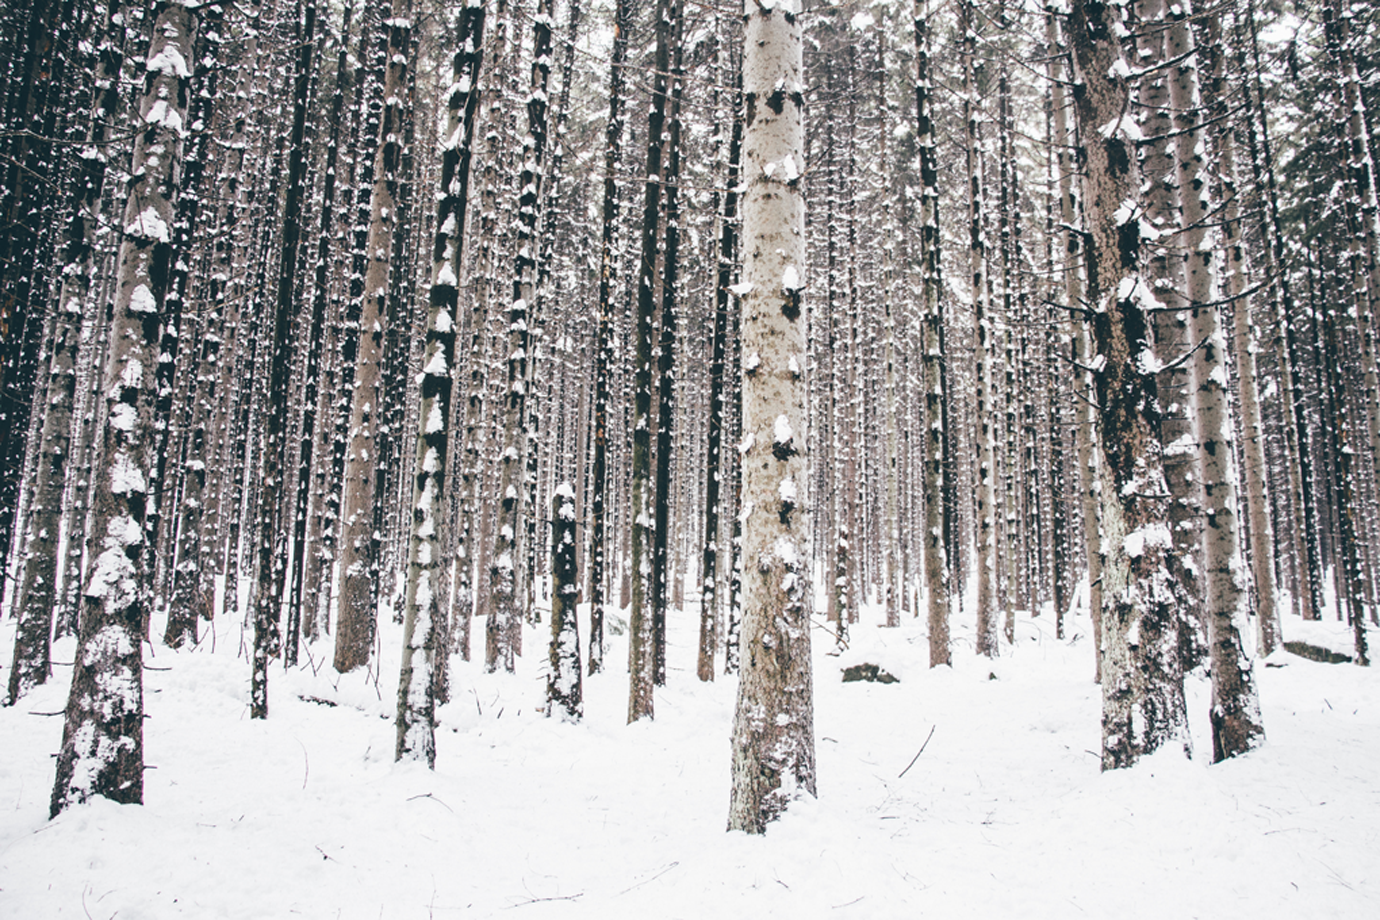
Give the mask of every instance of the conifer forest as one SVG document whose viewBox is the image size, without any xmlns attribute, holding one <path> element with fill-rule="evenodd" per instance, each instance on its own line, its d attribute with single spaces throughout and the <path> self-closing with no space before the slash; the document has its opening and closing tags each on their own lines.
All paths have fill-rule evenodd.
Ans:
<svg viewBox="0 0 1380 920">
<path fill-rule="evenodd" d="M 1380 616 L 1380 3 L 1348 0 L 0 0 L 0 812 L 0 914 L 17 916 L 495 916 L 705 916 L 748 908 L 764 916 L 1378 916 L 1380 693 L 1367 642 Z"/>
</svg>

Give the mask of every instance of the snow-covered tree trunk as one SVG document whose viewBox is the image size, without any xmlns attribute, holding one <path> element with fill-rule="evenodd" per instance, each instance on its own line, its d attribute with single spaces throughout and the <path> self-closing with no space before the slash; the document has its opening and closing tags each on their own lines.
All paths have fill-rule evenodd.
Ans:
<svg viewBox="0 0 1380 920">
<path fill-rule="evenodd" d="M 535 304 L 537 207 L 540 200 L 547 122 L 546 92 L 550 66 L 551 28 L 549 0 L 541 0 L 533 21 L 533 61 L 527 107 L 527 130 L 523 139 L 518 201 L 516 255 L 507 319 L 506 380 L 500 434 L 503 445 L 499 468 L 498 513 L 489 574 L 491 604 L 485 665 L 491 670 L 499 666 L 510 672 L 515 668 L 514 656 L 519 652 L 525 601 L 523 559 L 528 517 L 537 512 L 529 506 L 524 474 L 528 452 L 532 447 L 528 432 L 529 417 L 527 408 L 536 339 L 530 325 Z"/>
<path fill-rule="evenodd" d="M 1191 7 L 1186 1 L 1170 10 L 1166 41 L 1167 59 L 1177 62 L 1171 70 L 1169 92 L 1175 135 L 1175 166 L 1181 201 L 1182 248 L 1187 254 L 1187 296 L 1193 307 L 1193 340 L 1201 344 L 1195 353 L 1196 401 L 1199 444 L 1194 472 L 1201 476 L 1203 496 L 1204 577 L 1203 617 L 1206 623 L 1212 691 L 1211 720 L 1214 762 L 1248 751 L 1265 740 L 1251 661 L 1244 639 L 1251 606 L 1238 504 L 1238 476 L 1235 468 L 1234 429 L 1227 390 L 1226 335 L 1218 317 L 1215 251 L 1205 229 L 1211 217 L 1205 161 L 1207 146 L 1200 119 L 1203 106 L 1198 87 L 1198 58 L 1187 14 Z"/>
<path fill-rule="evenodd" d="M 801 300 L 804 267 L 803 132 L 802 40 L 796 4 L 780 0 L 769 7 L 758 0 L 746 0 L 743 74 L 746 114 L 744 149 L 743 270 L 741 309 L 743 411 L 742 476 L 744 583 L 741 672 L 732 743 L 733 758 L 729 829 L 760 833 L 799 796 L 815 794 L 815 760 L 810 642 L 810 515 L 805 448 L 805 328 Z"/>
<path fill-rule="evenodd" d="M 683 0 L 671 0 L 668 42 L 671 50 L 667 107 L 669 120 L 665 137 L 664 217 L 666 223 L 661 263 L 660 301 L 657 350 L 657 399 L 651 596 L 652 600 L 653 680 L 658 687 L 666 683 L 666 625 L 668 609 L 673 600 L 671 588 L 675 568 L 670 557 L 671 543 L 670 536 L 672 504 L 671 481 L 675 459 L 673 455 L 673 435 L 676 389 L 675 354 L 679 305 L 680 178 L 681 138 L 680 106 L 683 93 Z"/>
<path fill-rule="evenodd" d="M 453 541 L 454 572 L 450 615 L 453 644 L 466 661 L 470 658 L 470 642 L 474 605 L 475 556 L 478 545 L 477 509 L 479 472 L 480 431 L 484 413 L 486 371 L 487 299 L 476 292 L 471 295 L 468 339 L 463 354 L 458 356 L 465 368 L 465 387 L 463 409 L 457 411 L 459 450 L 455 452 L 459 475 L 454 487 Z M 488 16 L 487 3 L 465 8 L 470 24 L 461 26 L 461 33 L 470 35 L 459 51 L 465 58 L 461 71 L 470 75 L 470 85 L 464 101 L 463 127 L 459 155 L 468 177 L 482 96 L 479 77 L 485 48 L 484 32 Z M 468 207 L 469 190 L 456 205 Z M 457 221 L 457 232 L 463 230 L 462 222 Z"/>
<path fill-rule="evenodd" d="M 178 173 L 191 78 L 190 66 L 198 22 L 195 12 L 181 2 L 160 2 L 157 6 L 139 113 L 143 125 L 136 139 L 120 254 L 111 347 L 103 384 L 108 407 L 104 438 L 104 464 L 93 507 L 93 532 L 97 550 L 85 594 L 79 639 L 51 803 L 51 815 L 97 794 L 125 804 L 143 802 L 143 706 L 141 641 L 149 603 L 145 524 L 148 484 L 154 463 L 153 377 L 157 356 L 159 316 L 170 280 L 171 228 L 178 196 Z"/>
<path fill-rule="evenodd" d="M 616 5 L 608 87 L 609 109 L 605 132 L 604 173 L 601 226 L 600 262 L 594 363 L 593 452 L 591 478 L 590 524 L 590 606 L 589 671 L 591 675 L 602 670 L 604 654 L 604 625 L 606 581 L 605 576 L 608 480 L 607 465 L 609 404 L 614 342 L 613 302 L 617 280 L 617 256 L 616 249 L 619 203 L 617 176 L 622 150 L 624 73 L 632 14 L 631 0 L 620 0 Z"/>
<path fill-rule="evenodd" d="M 1128 67 L 1118 37 L 1124 27 L 1119 10 L 1083 0 L 1075 0 L 1070 21 L 1075 80 L 1079 86 L 1077 109 L 1086 157 L 1084 180 L 1089 245 L 1088 292 L 1091 309 L 1095 393 L 1101 413 L 1099 445 L 1103 462 L 1099 484 L 1106 553 L 1102 642 L 1102 767 L 1108 769 L 1130 766 L 1141 757 L 1175 742 L 1187 744 L 1185 701 L 1178 652 L 1178 610 L 1173 600 L 1165 556 L 1172 543 L 1167 524 L 1159 409 L 1150 338 L 1150 322 L 1140 269 L 1140 173 L 1133 150 L 1137 132 L 1129 111 Z"/>
<path fill-rule="evenodd" d="M 99 51 L 86 145 L 71 176 L 70 216 L 65 227 L 61 284 L 55 308 L 48 386 L 41 436 L 40 458 L 34 476 L 23 570 L 15 605 L 18 623 L 5 704 L 13 705 L 22 694 L 51 676 L 50 643 L 58 600 L 59 536 L 63 513 L 63 496 L 72 456 L 71 432 L 78 373 L 77 362 L 84 316 L 96 267 L 98 227 L 107 160 L 105 148 L 109 131 L 121 105 L 119 75 L 124 58 L 118 34 L 124 26 L 109 21 L 97 22 Z M 68 542 L 82 543 L 85 535 L 77 535 Z"/>
<path fill-rule="evenodd" d="M 731 96 L 732 122 L 720 221 L 714 322 L 712 334 L 707 455 L 709 468 L 706 482 L 704 547 L 701 572 L 702 582 L 697 674 L 701 681 L 713 680 L 715 655 L 718 647 L 721 598 L 718 584 L 728 582 L 720 572 L 721 478 L 729 467 L 722 457 L 723 434 L 726 414 L 725 385 L 727 334 L 733 273 L 737 249 L 739 181 L 742 139 L 741 100 L 735 91 Z"/>
<path fill-rule="evenodd" d="M 332 459 L 326 451 L 317 454 L 317 446 L 329 446 L 335 392 L 334 383 L 339 373 L 338 348 L 334 347 L 324 356 L 318 353 L 317 373 L 307 372 L 300 449 L 299 476 L 310 476 L 310 518 L 299 516 L 299 535 L 295 535 L 294 552 L 300 549 L 305 557 L 294 559 L 292 575 L 301 582 L 302 631 L 307 640 L 315 640 L 330 623 L 322 603 L 323 581 L 329 583 L 329 562 L 325 554 L 324 537 L 328 529 L 325 513 L 336 488 L 327 485 Z M 341 280 L 332 277 L 341 247 L 333 247 L 333 229 L 339 220 L 336 203 L 337 187 L 349 191 L 338 174 L 350 155 L 340 158 L 350 76 L 349 49 L 354 3 L 347 1 L 338 35 L 335 86 L 331 96 L 320 205 L 312 300 L 313 330 L 319 318 L 332 345 L 338 340 Z M 299 508 L 305 485 L 299 481 Z"/>
<path fill-rule="evenodd" d="M 547 716 L 551 715 L 559 708 L 565 721 L 578 721 L 583 715 L 582 690 L 582 676 L 576 607 L 579 584 L 576 562 L 576 512 L 574 488 L 569 482 L 563 482 L 556 487 L 553 500 L 551 630 L 547 687 Z"/>
<path fill-rule="evenodd" d="M 1174 551 L 1166 556 L 1185 614 L 1181 627 L 1185 632 L 1186 667 L 1202 654 L 1196 627 L 1200 624 L 1204 586 L 1201 574 L 1201 526 L 1202 486 L 1198 474 L 1197 449 L 1192 416 L 1195 362 L 1184 358 L 1191 348 L 1184 254 L 1176 233 L 1181 205 L 1174 149 L 1170 138 L 1172 127 L 1166 43 L 1166 3 L 1162 0 L 1136 0 L 1136 67 L 1145 72 L 1138 76 L 1139 130 L 1144 137 L 1138 148 L 1145 185 L 1141 198 L 1145 210 L 1144 224 L 1148 231 L 1145 283 L 1156 308 L 1152 314 L 1155 355 L 1160 365 L 1157 382 L 1164 450 L 1164 476 L 1170 493 L 1169 522 Z"/>
<path fill-rule="evenodd" d="M 1267 290 L 1266 326 L 1275 328 L 1270 345 L 1279 372 L 1289 496 L 1293 519 L 1286 532 L 1296 564 L 1295 602 L 1305 621 L 1320 617 L 1321 595 L 1321 567 L 1318 559 L 1317 520 L 1313 486 L 1314 476 L 1305 411 L 1298 386 L 1299 376 L 1295 354 L 1299 337 L 1294 325 L 1294 301 L 1289 272 L 1284 269 L 1285 249 L 1279 213 L 1279 198 L 1261 74 L 1262 70 L 1253 0 L 1247 0 L 1245 15 L 1238 16 L 1238 66 L 1249 73 L 1244 92 L 1249 110 L 1246 131 L 1253 182 L 1264 191 L 1265 243 L 1261 248 L 1266 276 L 1272 281 Z"/>
<path fill-rule="evenodd" d="M 656 11 L 656 41 L 652 95 L 647 131 L 646 179 L 644 188 L 634 353 L 634 409 L 631 469 L 631 609 L 629 619 L 629 722 L 653 716 L 656 648 L 656 608 L 658 603 L 653 576 L 655 532 L 654 486 L 651 465 L 652 455 L 653 337 L 656 302 L 656 273 L 663 180 L 663 138 L 668 92 L 673 0 L 658 0 Z"/>
<path fill-rule="evenodd" d="M 986 242 L 983 227 L 983 163 L 980 137 L 981 127 L 974 68 L 976 37 L 972 0 L 963 0 L 959 8 L 959 30 L 962 43 L 963 103 L 965 130 L 965 168 L 968 190 L 968 250 L 974 329 L 973 369 L 977 442 L 977 479 L 975 493 L 976 587 L 976 628 L 975 645 L 977 653 L 991 657 L 997 654 L 997 614 L 995 602 L 996 559 L 995 494 L 994 489 L 991 363 L 989 353 L 993 338 L 986 272 Z"/>
<path fill-rule="evenodd" d="M 261 478 L 257 509 L 257 589 L 255 595 L 253 664 L 251 686 L 251 718 L 268 717 L 267 674 L 268 662 L 282 651 L 280 615 L 290 553 L 284 517 L 289 457 L 289 365 L 293 347 L 291 330 L 298 308 L 297 256 L 302 234 L 302 204 L 305 193 L 306 163 L 304 145 L 307 106 L 308 70 L 311 59 L 311 31 L 315 25 L 315 7 L 298 0 L 297 48 L 299 52 L 294 79 L 293 117 L 288 138 L 288 169 L 278 261 L 275 307 L 269 350 L 269 398 L 263 409 L 265 435 L 262 443 Z"/>
<path fill-rule="evenodd" d="M 375 630 L 379 539 L 374 513 L 377 496 L 377 430 L 381 416 L 383 392 L 382 370 L 385 300 L 388 290 L 396 213 L 407 73 L 411 41 L 410 0 L 402 0 L 387 9 L 382 26 L 388 32 L 384 79 L 384 111 L 377 139 L 376 159 L 367 246 L 367 268 L 364 274 L 350 426 L 350 443 L 345 472 L 345 494 L 340 545 L 341 592 L 333 667 L 342 673 L 361 667 L 369 661 Z"/>
<path fill-rule="evenodd" d="M 435 674 L 438 656 L 447 653 L 440 643 L 446 611 L 440 607 L 442 570 L 450 561 L 443 558 L 438 538 L 442 524 L 449 456 L 457 326 L 474 110 L 479 96 L 477 84 L 484 10 L 479 0 L 470 0 L 460 17 L 449 90 L 446 129 L 441 145 L 441 167 L 421 384 L 416 449 L 412 473 L 413 493 L 401 671 L 398 694 L 396 759 L 410 758 L 434 766 Z"/>
<path fill-rule="evenodd" d="M 1224 125 L 1229 104 L 1220 13 L 1210 13 L 1205 20 L 1207 79 L 1204 84 L 1203 98 L 1208 118 L 1218 125 L 1209 129 L 1222 210 L 1222 297 L 1234 303 L 1233 320 L 1234 356 L 1237 368 L 1237 393 L 1243 442 L 1241 478 L 1250 543 L 1250 564 L 1255 593 L 1259 655 L 1268 657 L 1281 643 L 1275 572 L 1275 544 L 1266 483 L 1265 435 L 1257 378 L 1257 334 L 1254 319 L 1260 300 L 1246 296 L 1248 281 L 1245 244 L 1238 197 L 1234 132 Z"/>
<path fill-rule="evenodd" d="M 1090 376 L 1083 368 L 1089 348 L 1088 328 L 1084 323 L 1074 322 L 1070 334 L 1070 356 L 1074 375 L 1071 387 L 1074 406 L 1074 452 L 1080 496 L 1083 556 L 1088 586 L 1088 610 L 1093 632 L 1095 679 L 1100 680 L 1101 657 L 1102 561 L 1100 510 L 1098 497 L 1099 467 L 1094 441 L 1095 413 Z M 1073 153 L 1077 142 L 1069 123 L 1069 110 L 1063 82 L 1051 81 L 1054 137 L 1058 153 L 1059 218 L 1062 225 L 1065 261 L 1062 279 L 1068 306 L 1076 312 L 1085 308 L 1083 234 L 1080 229 L 1080 211 Z M 1067 79 L 1071 72 L 1067 46 L 1057 26 L 1064 17 L 1064 3 L 1054 0 L 1047 8 L 1048 19 L 1056 27 L 1052 44 L 1057 47 L 1061 79 Z"/>
<path fill-rule="evenodd" d="M 925 574 L 931 667 L 949 664 L 949 567 L 945 522 L 946 437 L 943 365 L 943 299 L 939 220 L 937 142 L 932 121 L 933 91 L 929 70 L 930 19 L 933 15 L 929 0 L 915 0 L 914 19 L 917 60 L 917 140 L 921 181 L 921 321 L 923 325 L 923 462 Z"/>
</svg>

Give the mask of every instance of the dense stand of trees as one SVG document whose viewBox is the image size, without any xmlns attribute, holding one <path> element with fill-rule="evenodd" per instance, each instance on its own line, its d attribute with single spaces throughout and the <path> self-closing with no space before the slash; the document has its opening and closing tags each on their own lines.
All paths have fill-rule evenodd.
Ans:
<svg viewBox="0 0 1380 920">
<path fill-rule="evenodd" d="M 1376 183 L 1379 6 L 1352 0 L 1303 5 L 1262 2 L 841 3 L 434 0 L 32 0 L 0 4 L 0 222 L 0 580 L 15 639 L 6 703 L 53 677 L 52 641 L 78 637 L 52 812 L 93 795 L 138 802 L 142 794 L 142 642 L 194 648 L 215 615 L 251 632 L 251 715 L 267 718 L 273 666 L 329 656 L 340 673 L 378 665 L 381 615 L 404 624 L 396 755 L 435 762 L 432 728 L 452 657 L 482 653 L 488 669 L 514 669 L 526 624 L 550 617 L 548 711 L 580 719 L 582 674 L 607 681 L 606 634 L 628 634 L 629 721 L 653 717 L 655 688 L 668 680 L 667 618 L 697 617 L 696 676 L 739 675 L 731 826 L 756 832 L 815 782 L 809 650 L 812 624 L 841 645 L 866 610 L 890 627 L 924 613 L 934 667 L 963 654 L 1001 655 L 1018 615 L 1048 617 L 1061 638 L 1072 610 L 1090 613 L 1103 695 L 1103 768 L 1187 741 L 1184 675 L 1203 668 L 1211 679 L 1214 760 L 1249 751 L 1263 736 L 1251 661 L 1281 644 L 1292 618 L 1348 621 L 1360 665 L 1376 614 L 1380 512 L 1380 206 Z M 972 650 L 954 643 L 955 623 L 974 625 Z"/>
</svg>

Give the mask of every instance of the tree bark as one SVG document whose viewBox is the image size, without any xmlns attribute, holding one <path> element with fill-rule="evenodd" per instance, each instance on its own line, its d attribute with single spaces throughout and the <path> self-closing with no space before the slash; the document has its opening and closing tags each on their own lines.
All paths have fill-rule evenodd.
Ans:
<svg viewBox="0 0 1380 920">
<path fill-rule="evenodd" d="M 733 755 L 729 829 L 760 833 L 798 797 L 816 794 L 810 640 L 810 510 L 805 449 L 805 340 L 801 301 L 805 252 L 803 218 L 802 39 L 794 3 L 776 3 L 771 9 L 755 2 L 745 4 L 744 87 L 746 109 L 744 155 L 742 325 L 743 369 L 743 413 L 742 472 L 744 587 L 741 672 L 732 742 Z"/>
<path fill-rule="evenodd" d="M 143 788 L 143 743 L 142 640 L 149 599 L 146 517 L 148 483 L 154 467 L 153 375 L 157 357 L 159 315 L 171 281 L 172 227 L 178 196 L 177 174 L 191 81 L 188 59 L 192 57 L 198 21 L 194 12 L 179 2 L 158 3 L 139 113 L 143 125 L 135 141 L 130 189 L 123 222 L 125 235 L 120 251 L 112 343 L 103 390 L 107 395 L 104 464 L 93 507 L 93 532 L 98 550 L 88 583 L 50 810 L 52 816 L 97 794 L 121 803 L 141 803 Z"/>
</svg>

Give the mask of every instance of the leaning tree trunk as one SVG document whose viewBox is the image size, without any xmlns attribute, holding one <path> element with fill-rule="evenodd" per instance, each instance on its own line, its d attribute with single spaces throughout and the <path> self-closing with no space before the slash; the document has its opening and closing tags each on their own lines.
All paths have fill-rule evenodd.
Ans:
<svg viewBox="0 0 1380 920">
<path fill-rule="evenodd" d="M 1171 545 L 1154 362 L 1142 359 L 1151 346 L 1139 238 L 1135 232 L 1141 179 L 1134 152 L 1135 125 L 1130 119 L 1126 64 L 1117 34 L 1124 26 L 1118 11 L 1086 0 L 1075 0 L 1070 22 L 1075 79 L 1085 88 L 1077 102 L 1085 165 L 1084 181 L 1088 234 L 1088 296 L 1091 312 L 1095 393 L 1100 409 L 1099 447 L 1102 458 L 1100 496 L 1106 551 L 1102 648 L 1102 769 L 1126 767 L 1169 743 L 1187 743 L 1185 700 L 1178 654 L 1179 611 L 1172 600 L 1166 555 Z"/>
<path fill-rule="evenodd" d="M 198 19 L 188 6 L 168 0 L 158 4 L 140 108 L 142 127 L 136 139 L 120 254 L 112 336 L 104 387 L 108 405 L 104 439 L 104 466 L 94 500 L 92 529 L 98 553 L 88 582 L 51 804 L 51 816 L 96 794 L 121 803 L 143 802 L 143 723 L 142 662 L 143 621 L 150 609 L 145 524 L 148 485 L 154 466 L 153 378 L 157 360 L 159 318 L 171 278 L 172 226 L 177 202 L 177 176 L 191 80 L 188 59 L 192 56 Z"/>
<path fill-rule="evenodd" d="M 760 4 L 747 7 L 743 71 L 746 116 L 744 158 L 742 322 L 743 405 L 742 481 L 744 580 L 741 674 L 732 737 L 732 788 L 728 829 L 760 833 L 800 795 L 815 795 L 815 758 L 810 641 L 810 525 L 806 448 L 805 324 L 801 307 L 805 253 L 801 174 L 804 145 L 801 29 L 793 3 L 779 3 L 769 10 Z"/>
</svg>

